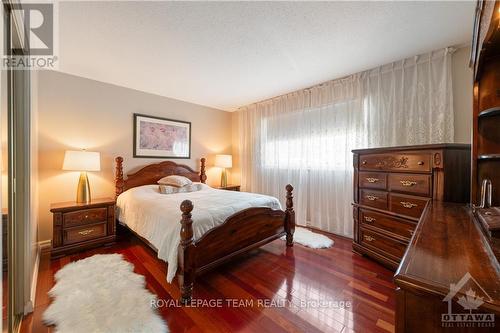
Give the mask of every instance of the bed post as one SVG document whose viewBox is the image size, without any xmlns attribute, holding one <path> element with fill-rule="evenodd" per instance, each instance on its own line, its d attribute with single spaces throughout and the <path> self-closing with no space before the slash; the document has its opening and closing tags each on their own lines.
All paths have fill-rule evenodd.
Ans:
<svg viewBox="0 0 500 333">
<path fill-rule="evenodd" d="M 200 179 L 201 183 L 205 183 L 207 178 L 205 171 L 205 164 L 206 160 L 205 158 L 201 158 L 200 163 L 201 161 L 200 175 Z"/>
<path fill-rule="evenodd" d="M 124 185 L 123 172 L 123 168 L 122 164 L 124 159 L 120 156 L 119 156 L 115 158 L 116 163 L 115 180 L 115 200 L 123 191 Z"/>
<path fill-rule="evenodd" d="M 194 245 L 193 232 L 191 214 L 193 207 L 191 200 L 184 200 L 181 204 L 180 208 L 182 212 L 181 227 L 180 236 L 181 240 L 178 252 L 178 279 L 181 292 L 181 297 L 180 302 L 184 305 L 191 301 L 194 279 L 193 255 Z"/>
<path fill-rule="evenodd" d="M 294 188 L 289 183 L 286 187 L 286 211 L 285 209 L 286 216 L 285 220 L 286 242 L 286 246 L 293 246 L 293 236 L 295 229 L 295 213 L 293 207 L 293 196 L 292 192 Z"/>
</svg>

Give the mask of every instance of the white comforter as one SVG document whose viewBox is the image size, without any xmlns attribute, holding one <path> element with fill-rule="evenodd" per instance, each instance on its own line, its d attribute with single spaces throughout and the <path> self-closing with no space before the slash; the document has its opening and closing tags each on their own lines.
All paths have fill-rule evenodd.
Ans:
<svg viewBox="0 0 500 333">
<path fill-rule="evenodd" d="M 160 194 L 158 185 L 146 185 L 130 189 L 121 194 L 117 199 L 118 215 L 119 221 L 150 242 L 158 250 L 158 257 L 168 263 L 167 281 L 171 282 L 176 274 L 178 249 L 180 242 L 181 216 L 180 205 L 182 201 L 187 199 L 193 202 L 194 208 L 192 213 L 194 237 L 196 241 L 209 230 L 223 223 L 225 219 L 236 212 L 252 207 L 269 207 L 273 209 L 282 209 L 279 201 L 274 197 L 258 194 L 213 189 L 207 185 L 202 184 L 202 190 L 190 193 Z"/>
</svg>

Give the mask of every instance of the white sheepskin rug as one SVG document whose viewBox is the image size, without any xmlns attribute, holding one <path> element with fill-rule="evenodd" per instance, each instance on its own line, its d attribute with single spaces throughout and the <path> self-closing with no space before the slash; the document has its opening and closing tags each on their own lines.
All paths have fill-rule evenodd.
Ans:
<svg viewBox="0 0 500 333">
<path fill-rule="evenodd" d="M 108 255 L 97 255 L 68 264 L 58 271 L 55 276 L 56 284 L 48 293 L 54 299 L 43 315 L 43 321 L 49 325 L 56 325 L 55 332 L 62 333 L 134 333 L 138 332 L 147 333 L 168 333 L 167 325 L 151 306 L 152 302 L 156 297 L 145 288 L 145 277 L 134 273 L 132 264 L 124 260 L 121 254 L 110 254 Z"/>
<path fill-rule="evenodd" d="M 334 241 L 326 236 L 318 233 L 315 233 L 305 228 L 300 227 L 296 227 L 293 237 L 294 242 L 298 243 L 305 246 L 316 249 L 321 248 L 328 248 L 333 246 Z M 285 236 L 280 239 L 286 240 L 286 236 Z"/>
</svg>

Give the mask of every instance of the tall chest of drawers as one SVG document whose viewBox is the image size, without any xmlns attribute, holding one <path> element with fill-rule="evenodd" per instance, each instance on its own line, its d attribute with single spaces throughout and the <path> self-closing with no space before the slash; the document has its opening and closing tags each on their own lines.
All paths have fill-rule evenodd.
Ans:
<svg viewBox="0 0 500 333">
<path fill-rule="evenodd" d="M 465 202 L 469 201 L 470 185 L 470 145 L 454 144 L 427 145 L 353 150 L 354 180 L 354 200 L 353 209 L 354 231 L 353 250 L 376 260 L 392 269 L 396 269 L 401 260 L 418 221 L 430 200 L 453 202 Z"/>
</svg>

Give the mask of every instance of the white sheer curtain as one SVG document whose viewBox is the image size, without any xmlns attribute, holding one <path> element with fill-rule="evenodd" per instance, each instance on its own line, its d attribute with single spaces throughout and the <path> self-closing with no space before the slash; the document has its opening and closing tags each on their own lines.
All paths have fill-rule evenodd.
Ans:
<svg viewBox="0 0 500 333">
<path fill-rule="evenodd" d="M 269 194 L 284 200 L 284 187 L 288 182 L 294 185 L 297 224 L 308 225 L 338 234 L 352 237 L 352 149 L 358 148 L 448 142 L 453 142 L 453 121 L 451 71 L 451 49 L 445 49 L 399 61 L 371 70 L 245 107 L 238 111 L 240 134 L 240 158 L 243 190 Z"/>
</svg>

